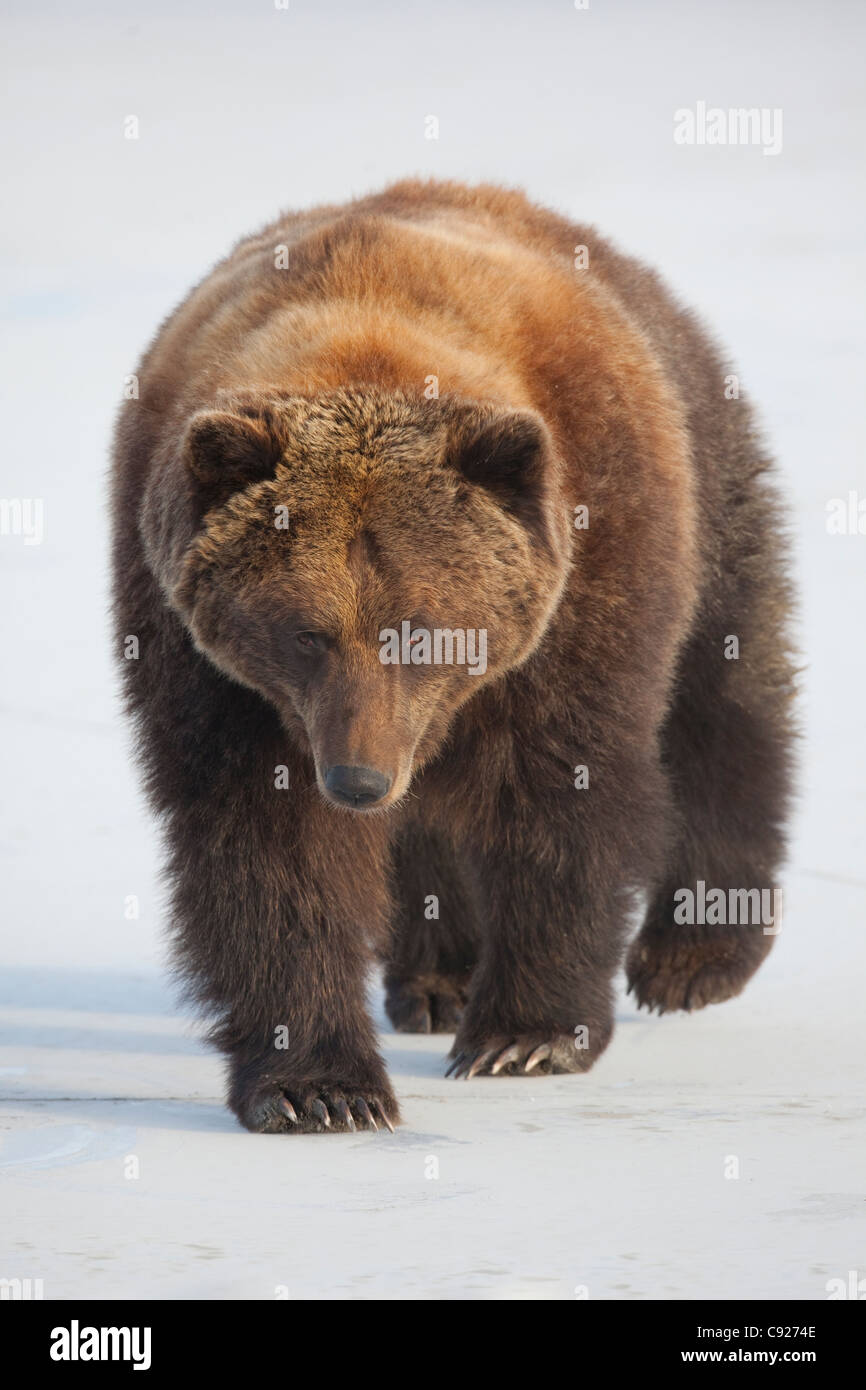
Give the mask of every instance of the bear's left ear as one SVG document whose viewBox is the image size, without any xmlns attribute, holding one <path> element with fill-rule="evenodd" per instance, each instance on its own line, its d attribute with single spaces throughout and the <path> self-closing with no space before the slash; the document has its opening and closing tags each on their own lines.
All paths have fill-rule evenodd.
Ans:
<svg viewBox="0 0 866 1390">
<path fill-rule="evenodd" d="M 551 443 L 548 431 L 540 416 L 529 410 L 500 410 L 482 407 L 470 407 L 459 412 L 452 422 L 447 461 L 468 480 L 490 492 L 503 508 L 524 520 L 538 509 L 549 477 Z"/>
<path fill-rule="evenodd" d="M 226 410 L 201 410 L 191 417 L 182 446 L 184 464 L 195 482 L 205 511 L 221 504 L 250 484 L 273 476 L 282 451 L 270 412 L 257 415 L 252 413 L 243 415 Z"/>
</svg>

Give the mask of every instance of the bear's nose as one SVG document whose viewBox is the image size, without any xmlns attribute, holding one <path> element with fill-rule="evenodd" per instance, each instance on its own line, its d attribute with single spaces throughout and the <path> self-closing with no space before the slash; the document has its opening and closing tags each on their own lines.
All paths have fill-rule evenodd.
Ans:
<svg viewBox="0 0 866 1390">
<path fill-rule="evenodd" d="M 355 807 L 371 805 L 381 800 L 387 793 L 391 784 L 391 779 L 375 769 L 359 766 L 336 765 L 328 769 L 324 779 L 325 788 L 337 799 Z"/>
</svg>

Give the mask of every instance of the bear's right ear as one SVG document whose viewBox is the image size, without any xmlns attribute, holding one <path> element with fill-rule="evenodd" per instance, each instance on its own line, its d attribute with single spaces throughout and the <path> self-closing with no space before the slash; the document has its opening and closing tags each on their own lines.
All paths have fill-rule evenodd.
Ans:
<svg viewBox="0 0 866 1390">
<path fill-rule="evenodd" d="M 217 410 L 203 410 L 196 413 L 190 421 L 183 444 L 184 464 L 195 482 L 205 511 L 221 505 L 237 492 L 254 482 L 272 477 L 283 451 L 267 417 L 260 418 Z"/>
</svg>

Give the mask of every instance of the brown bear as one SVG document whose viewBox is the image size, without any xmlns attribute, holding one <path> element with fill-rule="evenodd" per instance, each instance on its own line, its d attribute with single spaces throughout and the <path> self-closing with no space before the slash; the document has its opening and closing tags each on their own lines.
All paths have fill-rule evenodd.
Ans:
<svg viewBox="0 0 866 1390">
<path fill-rule="evenodd" d="M 124 644 L 125 687 L 150 796 L 167 830 L 177 964 L 229 1062 L 229 1104 L 249 1130 L 296 1132 L 391 1126 L 399 1117 L 365 998 L 373 957 L 383 960 L 388 1014 L 397 1030 L 456 1032 L 450 1071 L 459 1076 L 585 1072 L 607 1046 L 632 905 L 645 893 L 645 919 L 625 963 L 636 1001 L 659 1011 L 700 1007 L 738 994 L 773 943 L 764 915 L 719 911 L 775 890 L 790 784 L 792 668 L 785 527 L 763 443 L 715 345 L 651 272 L 597 235 L 498 187 L 404 180 L 373 197 L 284 216 L 234 249 L 167 319 L 139 367 L 140 396 L 121 409 L 112 474 L 116 632 Z M 688 894 L 715 911 L 680 912 Z"/>
</svg>

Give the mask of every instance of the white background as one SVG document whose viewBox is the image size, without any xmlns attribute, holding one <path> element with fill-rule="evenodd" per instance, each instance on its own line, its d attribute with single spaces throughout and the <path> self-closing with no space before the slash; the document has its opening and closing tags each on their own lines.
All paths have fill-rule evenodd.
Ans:
<svg viewBox="0 0 866 1390">
<path fill-rule="evenodd" d="M 866 488 L 857 334 L 864 316 L 862 4 L 605 2 L 579 12 L 568 0 L 367 4 L 225 0 L 65 6 L 6 5 L 3 407 L 2 497 L 44 498 L 44 544 L 2 536 L 2 726 L 3 1054 L 0 1069 L 0 1277 L 43 1278 L 46 1297 L 272 1298 L 279 1284 L 299 1298 L 571 1299 L 582 1285 L 591 1298 L 826 1298 L 826 1280 L 866 1272 L 864 1245 L 864 573 L 866 536 L 827 535 L 826 502 Z M 162 972 L 164 912 L 156 834 L 140 798 L 118 707 L 107 620 L 106 452 L 124 381 L 159 321 L 234 241 L 284 208 L 346 198 L 412 172 L 506 182 L 602 231 L 657 267 L 728 345 L 780 462 L 797 547 L 804 674 L 802 764 L 782 934 L 769 961 L 741 999 L 690 1017 L 639 1017 L 623 997 L 616 1040 L 589 1077 L 444 1081 L 445 1040 L 382 1035 L 406 1121 L 396 1136 L 249 1137 L 222 1106 L 220 1060 L 201 1049 Z M 783 109 L 783 148 L 676 146 L 673 111 L 697 103 Z M 128 894 L 141 898 L 140 920 L 123 918 Z M 139 117 L 140 139 L 124 139 L 126 116 Z M 429 114 L 439 118 L 439 141 L 423 138 Z M 140 1177 L 124 1177 L 125 1156 L 138 1156 Z M 739 1179 L 724 1178 L 729 1157 L 739 1159 Z"/>
</svg>

